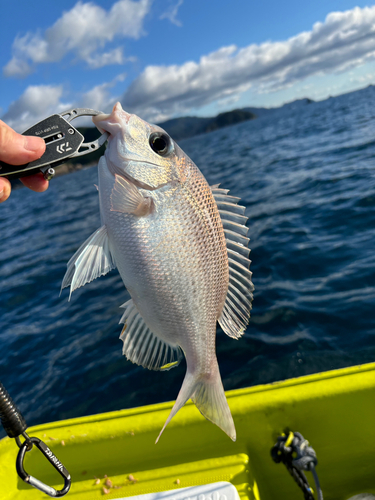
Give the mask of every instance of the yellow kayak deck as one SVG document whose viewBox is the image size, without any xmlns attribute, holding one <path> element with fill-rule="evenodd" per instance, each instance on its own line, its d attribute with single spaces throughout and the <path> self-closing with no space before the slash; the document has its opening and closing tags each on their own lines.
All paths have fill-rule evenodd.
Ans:
<svg viewBox="0 0 375 500">
<path fill-rule="evenodd" d="M 172 402 L 56 422 L 29 428 L 27 434 L 41 438 L 65 465 L 72 477 L 72 487 L 66 498 L 76 500 L 112 499 L 221 481 L 229 481 L 236 487 L 242 500 L 303 499 L 302 494 L 282 464 L 275 464 L 271 459 L 270 450 L 278 435 L 286 429 L 301 432 L 315 450 L 319 461 L 317 468 L 325 500 L 344 500 L 355 494 L 363 492 L 375 493 L 375 363 L 311 375 L 270 384 L 226 392 L 237 431 L 237 440 L 234 444 L 222 431 L 203 418 L 192 402 L 188 403 L 169 424 L 157 445 L 153 444 L 172 407 Z M 18 478 L 15 468 L 15 461 L 18 449 L 14 439 L 4 438 L 0 443 L 0 470 L 1 498 L 5 500 L 34 500 L 50 498 L 30 487 Z M 62 487 L 61 478 L 37 449 L 26 453 L 25 468 L 27 472 L 57 489 Z M 307 473 L 310 484 L 314 486 L 311 474 Z"/>
</svg>

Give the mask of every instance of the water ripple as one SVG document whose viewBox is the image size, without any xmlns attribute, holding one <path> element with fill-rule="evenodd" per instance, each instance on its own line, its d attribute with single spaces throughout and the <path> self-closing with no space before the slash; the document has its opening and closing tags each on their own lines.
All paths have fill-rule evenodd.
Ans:
<svg viewBox="0 0 375 500">
<path fill-rule="evenodd" d="M 288 115 L 276 114 L 182 141 L 181 146 L 199 166 L 211 184 L 219 183 L 241 198 L 249 218 L 253 278 L 255 289 L 252 319 L 243 339 L 235 342 L 218 329 L 217 352 L 224 384 L 227 390 L 375 360 L 375 318 L 373 312 L 375 297 L 375 168 L 374 118 L 375 114 L 375 89 L 371 87 L 363 91 L 299 108 Z M 129 298 L 116 271 L 76 291 L 69 303 L 67 290 L 59 294 L 67 262 L 78 247 L 99 225 L 98 196 L 95 186 L 97 173 L 94 168 L 53 180 L 47 193 L 36 195 L 25 189 L 16 191 L 0 209 L 0 221 L 2 229 L 0 273 L 1 277 L 1 379 L 21 407 L 29 424 L 175 399 L 183 378 L 185 364 L 167 373 L 149 372 L 126 361 L 121 354 L 119 306 Z"/>
</svg>

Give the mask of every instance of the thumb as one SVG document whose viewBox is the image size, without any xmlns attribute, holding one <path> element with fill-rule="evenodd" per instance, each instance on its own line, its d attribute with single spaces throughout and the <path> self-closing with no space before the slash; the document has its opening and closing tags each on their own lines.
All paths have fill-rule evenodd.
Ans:
<svg viewBox="0 0 375 500">
<path fill-rule="evenodd" d="M 28 136 L 24 136 L 15 132 L 12 128 L 0 120 L 0 161 L 14 165 L 21 165 L 37 159 L 41 157 L 45 151 L 45 143 L 43 139 L 39 137 Z"/>
</svg>

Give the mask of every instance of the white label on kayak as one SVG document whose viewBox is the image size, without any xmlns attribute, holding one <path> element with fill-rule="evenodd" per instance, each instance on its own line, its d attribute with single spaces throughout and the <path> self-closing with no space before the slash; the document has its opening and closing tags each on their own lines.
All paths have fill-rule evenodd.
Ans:
<svg viewBox="0 0 375 500">
<path fill-rule="evenodd" d="M 189 487 L 148 494 L 139 495 L 130 497 L 124 497 L 117 500 L 199 500 L 241 500 L 236 489 L 230 482 L 218 482 L 199 486 Z"/>
</svg>

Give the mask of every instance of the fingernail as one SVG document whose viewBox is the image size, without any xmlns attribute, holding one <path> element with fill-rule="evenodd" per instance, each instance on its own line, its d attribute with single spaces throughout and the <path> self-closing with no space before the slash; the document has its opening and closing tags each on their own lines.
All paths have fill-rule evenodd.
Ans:
<svg viewBox="0 0 375 500">
<path fill-rule="evenodd" d="M 24 141 L 24 148 L 29 151 L 35 152 L 39 152 L 42 148 L 44 142 L 42 138 L 30 136 L 25 136 Z"/>
</svg>

